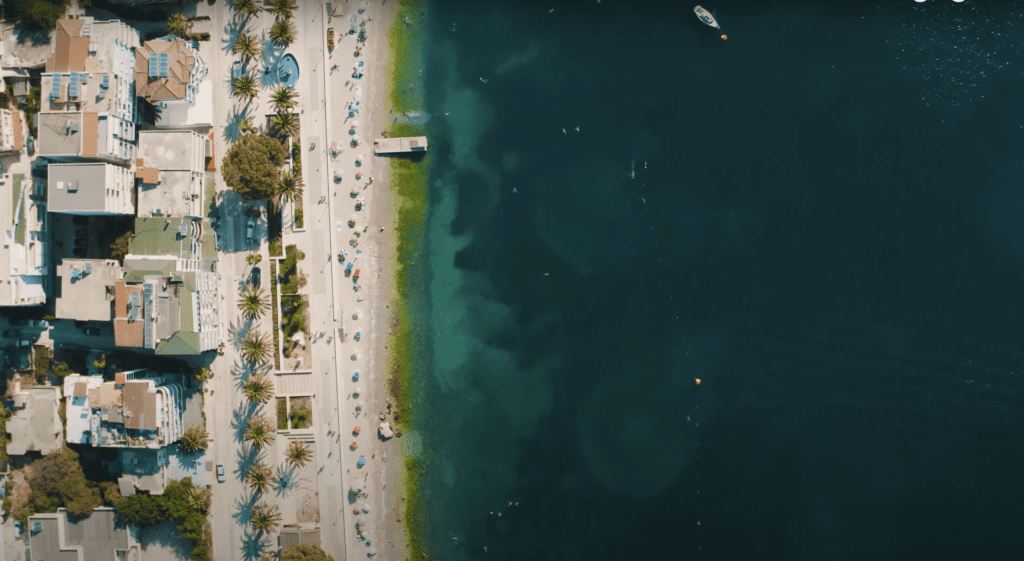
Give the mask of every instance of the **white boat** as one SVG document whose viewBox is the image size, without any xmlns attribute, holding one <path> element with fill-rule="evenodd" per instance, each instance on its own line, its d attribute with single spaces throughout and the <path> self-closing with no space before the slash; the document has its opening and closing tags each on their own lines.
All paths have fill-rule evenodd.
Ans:
<svg viewBox="0 0 1024 561">
<path fill-rule="evenodd" d="M 705 24 L 721 31 L 721 28 L 714 15 L 699 5 L 694 8 L 694 11 L 698 18 Z M 721 38 L 726 41 L 727 35 L 722 32 Z"/>
</svg>

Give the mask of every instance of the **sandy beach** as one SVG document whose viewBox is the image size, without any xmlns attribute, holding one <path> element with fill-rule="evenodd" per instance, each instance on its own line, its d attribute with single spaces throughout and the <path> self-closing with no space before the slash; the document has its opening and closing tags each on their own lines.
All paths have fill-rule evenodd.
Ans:
<svg viewBox="0 0 1024 561">
<path fill-rule="evenodd" d="M 367 5 L 359 20 L 366 21 L 367 39 L 359 57 L 353 57 L 354 36 L 341 36 L 329 62 L 345 73 L 358 61 L 364 61 L 364 79 L 352 81 L 363 85 L 364 98 L 359 115 L 360 148 L 346 148 L 344 154 L 368 154 L 362 169 L 364 183 L 372 176 L 374 182 L 360 193 L 367 202 L 361 215 L 368 215 L 368 231 L 359 238 L 358 248 L 362 250 L 360 292 L 341 289 L 343 316 L 340 321 L 347 335 L 340 356 L 347 358 L 339 366 L 338 374 L 347 390 L 341 422 L 343 437 L 359 442 L 359 448 L 350 451 L 345 462 L 346 492 L 350 491 L 352 482 L 365 477 L 366 487 L 357 500 L 370 508 L 368 514 L 356 505 L 347 505 L 346 541 L 349 555 L 359 559 L 373 549 L 381 559 L 408 559 L 404 504 L 404 464 L 398 439 L 383 440 L 378 433 L 382 415 L 394 428 L 387 390 L 387 352 L 389 320 L 389 302 L 395 293 L 393 273 L 397 240 L 394 236 L 397 212 L 390 190 L 390 160 L 372 155 L 372 143 L 390 124 L 390 65 L 387 35 L 398 10 L 397 2 L 373 3 Z M 349 357 L 357 350 L 363 355 L 356 368 L 361 374 L 358 382 L 351 382 Z M 347 13 L 339 6 L 330 24 L 340 31 L 348 26 Z M 333 113 L 345 112 L 345 104 L 335 95 L 331 101 Z M 367 462 L 361 470 L 353 466 L 361 455 Z M 360 519 L 365 520 L 361 540 L 357 528 Z M 347 189 L 336 198 L 349 202 Z M 358 343 L 351 336 L 357 331 L 363 332 Z M 357 397 L 351 395 L 357 386 L 364 392 Z M 356 405 L 359 401 L 366 406 L 356 414 Z M 354 436 L 355 427 L 360 427 L 360 435 Z"/>
</svg>

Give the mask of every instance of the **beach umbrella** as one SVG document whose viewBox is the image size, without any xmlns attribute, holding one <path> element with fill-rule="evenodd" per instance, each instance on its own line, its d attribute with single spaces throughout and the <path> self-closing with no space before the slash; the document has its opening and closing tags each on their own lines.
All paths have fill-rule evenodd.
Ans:
<svg viewBox="0 0 1024 561">
<path fill-rule="evenodd" d="M 342 168 L 335 168 L 334 173 L 334 178 L 337 180 L 341 180 L 344 174 L 344 172 Z"/>
<path fill-rule="evenodd" d="M 360 139 L 359 135 L 357 134 L 353 136 L 353 141 L 357 142 L 358 143 Z"/>
<path fill-rule="evenodd" d="M 360 374 L 359 372 L 354 372 L 352 376 L 352 380 L 354 381 L 358 381 Z"/>
<path fill-rule="evenodd" d="M 352 491 L 357 493 L 362 491 L 365 486 L 365 481 L 361 478 L 357 478 L 352 481 L 351 486 Z"/>
<path fill-rule="evenodd" d="M 353 395 L 357 395 L 355 396 L 361 395 L 361 387 L 359 387 L 357 386 L 354 390 Z"/>
<path fill-rule="evenodd" d="M 364 456 L 360 456 L 360 457 L 357 461 L 357 467 L 360 468 L 364 467 L 366 463 L 365 457 Z"/>
<path fill-rule="evenodd" d="M 356 409 L 362 410 L 360 409 L 365 409 L 365 403 L 362 401 L 358 401 L 356 405 Z"/>
<path fill-rule="evenodd" d="M 354 361 L 358 360 L 360 357 L 361 359 L 361 355 L 358 351 L 351 356 L 351 360 Z M 360 393 L 357 390 L 356 394 Z"/>
<path fill-rule="evenodd" d="M 353 128 L 359 125 L 359 124 L 358 120 L 352 120 L 351 123 L 351 127 L 353 127 Z"/>
<path fill-rule="evenodd" d="M 360 310 L 356 310 L 352 317 L 353 320 L 357 320 L 362 318 L 363 316 L 362 312 Z"/>
<path fill-rule="evenodd" d="M 351 192 L 352 195 L 355 195 L 359 193 L 360 191 L 358 186 L 353 186 Z"/>
</svg>

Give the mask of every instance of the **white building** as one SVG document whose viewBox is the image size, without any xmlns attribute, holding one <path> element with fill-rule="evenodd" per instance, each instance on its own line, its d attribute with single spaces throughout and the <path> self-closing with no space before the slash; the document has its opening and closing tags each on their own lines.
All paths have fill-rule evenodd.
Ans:
<svg viewBox="0 0 1024 561">
<path fill-rule="evenodd" d="M 0 197 L 0 227 L 3 234 L 3 245 L 0 249 L 0 306 L 20 306 L 44 304 L 46 299 L 46 289 L 45 278 L 48 273 L 47 262 L 49 258 L 45 233 L 46 207 L 41 193 L 37 193 L 33 182 L 21 175 L 6 174 L 0 177 L 0 190 L 9 194 Z"/>
<path fill-rule="evenodd" d="M 22 116 L 21 112 L 17 110 L 0 109 L 0 153 L 6 154 L 19 153 L 24 146 Z"/>
<path fill-rule="evenodd" d="M 146 130 L 139 133 L 135 176 L 139 181 L 137 190 L 138 214 L 144 216 L 190 217 L 204 218 L 205 186 L 208 137 L 191 130 Z"/>
<path fill-rule="evenodd" d="M 47 192 L 49 212 L 84 215 L 128 215 L 136 213 L 132 198 L 134 179 L 131 169 L 104 162 L 49 164 L 48 185 Z"/>
<path fill-rule="evenodd" d="M 204 88 L 205 95 L 200 99 L 200 85 L 206 78 L 208 69 L 194 42 L 170 36 L 146 42 L 135 50 L 134 71 L 137 95 L 145 99 L 159 110 L 157 127 L 208 126 L 212 123 L 212 87 Z"/>
<path fill-rule="evenodd" d="M 67 437 L 69 442 L 91 445 L 95 447 L 159 449 L 180 439 L 183 430 L 184 390 L 174 377 L 154 374 L 143 370 L 116 373 L 114 382 L 103 382 L 100 376 L 68 375 L 64 381 L 68 422 Z"/>
<path fill-rule="evenodd" d="M 133 48 L 139 45 L 138 32 L 120 20 L 96 21 L 90 17 L 58 20 L 53 50 L 41 78 L 38 148 L 39 154 L 59 161 L 103 160 L 128 166 L 134 160 L 136 107 Z"/>
</svg>

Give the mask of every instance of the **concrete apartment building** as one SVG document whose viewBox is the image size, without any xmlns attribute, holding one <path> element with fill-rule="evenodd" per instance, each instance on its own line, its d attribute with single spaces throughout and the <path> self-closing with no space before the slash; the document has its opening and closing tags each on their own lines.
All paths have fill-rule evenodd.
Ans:
<svg viewBox="0 0 1024 561">
<path fill-rule="evenodd" d="M 42 455 L 47 455 L 61 448 L 64 432 L 58 412 L 61 395 L 61 388 L 52 386 L 37 386 L 22 391 L 17 383 L 14 394 L 14 413 L 5 426 L 10 437 L 5 449 L 9 455 L 23 455 L 30 451 L 38 452 Z"/>
<path fill-rule="evenodd" d="M 83 215 L 131 215 L 135 213 L 133 198 L 134 178 L 130 169 L 105 162 L 91 162 L 87 163 L 72 163 L 52 164 L 48 165 L 47 193 L 48 207 L 49 212 Z"/>
<path fill-rule="evenodd" d="M 0 248 L 0 306 L 18 306 L 37 305 L 45 303 L 49 256 L 45 233 L 47 219 L 45 202 L 32 181 L 19 174 L 0 176 L 0 189 L 5 191 L 4 196 L 0 196 L 0 229 L 3 233 L 3 244 Z"/>
<path fill-rule="evenodd" d="M 68 442 L 108 448 L 117 448 L 122 467 L 122 476 L 118 480 L 121 495 L 130 496 L 139 490 L 161 495 L 171 478 L 180 479 L 171 468 L 170 456 L 175 452 L 173 444 L 179 439 L 184 429 L 185 390 L 180 381 L 180 375 L 158 375 L 142 370 L 117 373 L 114 381 L 104 381 L 102 376 L 68 375 L 64 381 Z"/>
<path fill-rule="evenodd" d="M 138 216 L 158 216 L 204 218 L 204 202 L 207 154 L 209 138 L 191 130 L 147 130 L 139 132 L 139 144 L 135 175 L 138 181 L 137 194 Z"/>
<path fill-rule="evenodd" d="M 141 561 L 141 550 L 137 528 L 131 528 L 116 522 L 116 511 L 108 507 L 96 508 L 88 517 L 79 519 L 69 518 L 64 508 L 59 508 L 57 513 L 37 514 L 30 516 L 25 530 L 29 544 L 29 552 L 31 561 Z"/>
<path fill-rule="evenodd" d="M 177 441 L 183 432 L 184 389 L 179 380 L 180 376 L 154 374 L 144 369 L 116 373 L 114 381 L 104 382 L 101 376 L 83 376 L 75 374 L 67 376 L 63 382 L 66 393 L 67 438 L 69 442 L 109 448 L 142 448 L 157 449 Z"/>
<path fill-rule="evenodd" d="M 135 234 L 129 246 L 129 255 L 124 258 L 125 279 L 115 284 L 114 334 L 116 346 L 153 350 L 157 355 L 193 355 L 216 349 L 222 339 L 217 311 L 219 303 L 217 274 L 213 270 L 216 257 L 216 236 L 208 222 L 179 218 L 151 218 L 136 218 Z"/>
<path fill-rule="evenodd" d="M 113 306 L 116 283 L 123 278 L 123 270 L 116 260 L 86 259 L 64 259 L 57 267 L 55 317 L 80 321 L 110 322 L 113 318 Z"/>
<path fill-rule="evenodd" d="M 208 69 L 194 42 L 171 36 L 145 42 L 135 49 L 134 73 L 137 94 L 159 109 L 156 127 L 207 127 L 212 125 L 212 87 L 200 88 L 208 73 Z"/>
<path fill-rule="evenodd" d="M 134 161 L 135 149 L 136 94 L 134 83 L 134 59 L 133 48 L 139 45 L 138 32 L 119 20 L 97 21 L 90 17 L 58 20 L 52 54 L 47 60 L 41 83 L 40 112 L 38 116 L 38 154 L 57 161 L 103 161 L 128 166 Z"/>
</svg>

